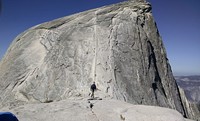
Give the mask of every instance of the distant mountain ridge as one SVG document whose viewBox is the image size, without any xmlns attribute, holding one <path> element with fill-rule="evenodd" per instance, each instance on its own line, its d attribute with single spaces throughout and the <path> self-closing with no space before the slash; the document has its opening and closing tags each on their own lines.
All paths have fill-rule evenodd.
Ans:
<svg viewBox="0 0 200 121">
<path fill-rule="evenodd" d="M 179 86 L 184 89 L 185 93 L 187 97 L 190 101 L 199 102 L 200 102 L 200 75 L 192 75 L 190 76 L 175 76 L 175 78 Z"/>
<path fill-rule="evenodd" d="M 200 90 L 200 77 L 199 75 L 196 75 L 192 76 L 175 76 L 175 80 L 176 79 L 178 86 L 179 84 L 179 89 L 181 97 L 183 104 L 188 116 L 189 117 L 193 119 L 198 119 L 198 121 L 200 120 L 200 92 L 199 94 Z"/>
</svg>

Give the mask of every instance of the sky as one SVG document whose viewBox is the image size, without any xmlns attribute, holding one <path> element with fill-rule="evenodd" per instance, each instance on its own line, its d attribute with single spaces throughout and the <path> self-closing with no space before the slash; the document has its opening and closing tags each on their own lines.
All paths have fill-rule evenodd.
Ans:
<svg viewBox="0 0 200 121">
<path fill-rule="evenodd" d="M 158 29 L 164 43 L 165 48 L 167 52 L 167 56 L 173 71 L 174 75 L 200 75 L 200 6 L 200 0 L 146 0 L 151 3 L 153 8 L 152 10 L 154 18 L 157 24 Z M 2 58 L 11 43 L 17 35 L 29 28 L 38 24 L 69 15 L 91 9 L 124 1 L 126 0 L 0 0 L 0 59 Z"/>
</svg>

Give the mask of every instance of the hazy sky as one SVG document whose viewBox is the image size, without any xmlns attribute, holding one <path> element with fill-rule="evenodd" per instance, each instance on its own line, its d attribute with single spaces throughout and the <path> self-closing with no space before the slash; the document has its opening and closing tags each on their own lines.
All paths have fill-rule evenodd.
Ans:
<svg viewBox="0 0 200 121">
<path fill-rule="evenodd" d="M 152 4 L 153 8 L 153 15 L 157 24 L 158 28 L 163 40 L 171 66 L 175 75 L 189 75 L 200 74 L 200 6 L 200 0 L 147 0 Z M 0 59 L 2 58 L 13 39 L 19 34 L 29 28 L 35 25 L 58 18 L 69 15 L 86 10 L 124 1 L 125 0 L 1 0 L 3 5 L 0 4 L 0 22 Z"/>
</svg>

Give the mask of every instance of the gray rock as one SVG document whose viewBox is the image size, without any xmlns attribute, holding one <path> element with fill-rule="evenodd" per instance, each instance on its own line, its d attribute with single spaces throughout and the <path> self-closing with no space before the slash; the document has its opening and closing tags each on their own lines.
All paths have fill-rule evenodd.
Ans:
<svg viewBox="0 0 200 121">
<path fill-rule="evenodd" d="M 186 116 L 191 119 L 193 119 L 199 121 L 200 121 L 200 102 L 195 102 L 188 99 L 186 95 L 184 90 L 180 87 L 179 88 L 181 96 L 181 97 L 183 104 L 184 107 L 186 112 Z"/>
<path fill-rule="evenodd" d="M 177 82 L 178 85 L 182 88 L 183 88 L 183 89 L 188 100 L 192 102 L 198 102 L 196 103 L 200 102 L 200 92 L 199 94 L 200 90 L 200 76 L 196 75 L 194 76 L 176 76 L 175 78 Z"/>
<path fill-rule="evenodd" d="M 134 104 L 156 105 L 176 109 L 184 115 L 185 114 L 176 83 L 173 77 L 163 44 L 152 15 L 151 10 L 151 5 L 143 0 L 134 0 L 95 9 L 69 16 L 61 18 L 32 27 L 15 38 L 4 57 L 0 63 L 0 107 L 11 106 L 15 107 L 22 104 L 39 102 L 44 103 L 62 100 L 74 97 L 86 97 L 90 92 L 89 87 L 92 82 L 95 81 L 99 90 L 95 95 L 104 99 L 111 98 L 125 101 Z"/>
<path fill-rule="evenodd" d="M 184 119 L 182 115 L 178 112 L 174 110 L 166 108 L 158 107 L 154 106 L 134 105 L 119 101 L 115 100 L 96 100 L 91 102 L 95 104 L 94 105 L 92 109 L 89 108 L 89 105 L 86 100 L 82 99 L 84 100 L 64 100 L 57 102 L 50 103 L 30 104 L 25 105 L 13 108 L 14 109 L 7 109 L 5 108 L 0 110 L 7 111 L 11 111 L 17 116 L 20 121 L 191 121 L 193 120 Z"/>
</svg>

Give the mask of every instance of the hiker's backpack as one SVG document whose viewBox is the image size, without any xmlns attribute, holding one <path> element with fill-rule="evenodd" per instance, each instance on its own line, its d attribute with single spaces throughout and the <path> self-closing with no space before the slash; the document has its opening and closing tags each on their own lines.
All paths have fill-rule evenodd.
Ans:
<svg viewBox="0 0 200 121">
<path fill-rule="evenodd" d="M 91 85 L 91 90 L 96 90 L 96 85 L 94 84 Z"/>
</svg>

